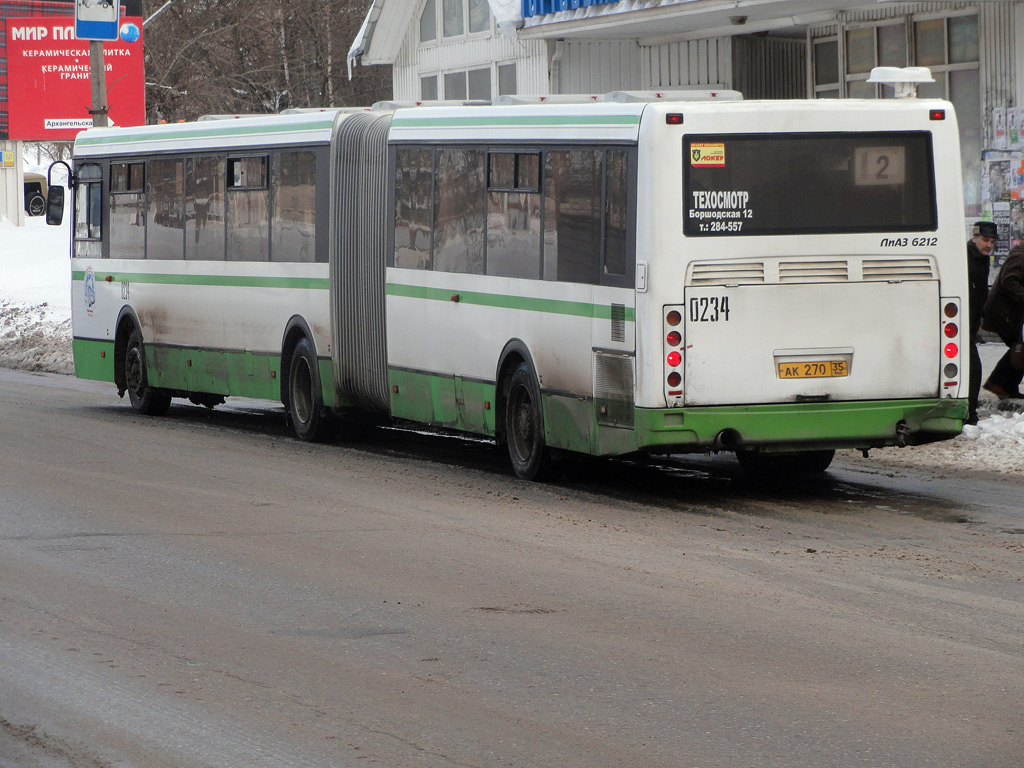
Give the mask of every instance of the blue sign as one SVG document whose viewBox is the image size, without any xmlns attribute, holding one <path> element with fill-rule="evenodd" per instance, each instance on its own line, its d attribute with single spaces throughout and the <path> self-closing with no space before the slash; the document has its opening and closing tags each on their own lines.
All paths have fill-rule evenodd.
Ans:
<svg viewBox="0 0 1024 768">
<path fill-rule="evenodd" d="M 618 0 L 522 0 L 522 14 L 524 18 L 558 12 L 618 2 Z"/>
<path fill-rule="evenodd" d="M 120 0 L 76 0 L 75 31 L 75 37 L 80 40 L 97 40 L 116 41 L 119 37 L 118 23 L 120 8 Z"/>
</svg>

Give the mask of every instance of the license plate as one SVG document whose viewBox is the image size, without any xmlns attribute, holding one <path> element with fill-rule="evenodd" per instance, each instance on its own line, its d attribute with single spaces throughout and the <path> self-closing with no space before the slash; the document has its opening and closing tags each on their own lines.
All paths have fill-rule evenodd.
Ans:
<svg viewBox="0 0 1024 768">
<path fill-rule="evenodd" d="M 781 363 L 777 364 L 779 379 L 787 379 L 843 377 L 848 376 L 848 365 L 846 360 L 827 360 L 823 361 L 808 361 Z"/>
</svg>

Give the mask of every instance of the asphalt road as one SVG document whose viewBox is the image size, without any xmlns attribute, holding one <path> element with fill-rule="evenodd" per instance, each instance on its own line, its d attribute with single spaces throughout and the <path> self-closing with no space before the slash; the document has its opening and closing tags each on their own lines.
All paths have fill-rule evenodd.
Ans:
<svg viewBox="0 0 1024 768">
<path fill-rule="evenodd" d="M 500 453 L 483 443 L 383 429 L 331 445 L 307 446 L 288 436 L 280 409 L 245 402 L 211 411 L 177 404 L 164 419 L 140 418 L 105 385 L 0 369 L 0 768 L 427 766 L 625 768 L 917 766 L 1019 768 L 1024 762 L 1024 521 L 1016 479 L 919 473 L 842 459 L 822 482 L 755 487 L 738 477 L 731 457 L 580 463 L 555 485 L 516 481 Z"/>
</svg>

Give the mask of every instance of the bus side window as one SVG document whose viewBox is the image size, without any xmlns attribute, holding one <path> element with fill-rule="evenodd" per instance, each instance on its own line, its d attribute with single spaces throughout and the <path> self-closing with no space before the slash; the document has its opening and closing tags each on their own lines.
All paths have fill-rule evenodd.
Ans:
<svg viewBox="0 0 1024 768">
<path fill-rule="evenodd" d="M 571 282 L 597 284 L 600 280 L 600 264 L 602 229 L 602 152 L 590 149 L 555 150 L 547 153 L 544 172 L 544 279 Z"/>
<path fill-rule="evenodd" d="M 484 170 L 485 156 L 483 150 L 465 149 L 438 149 L 436 157 L 433 261 L 433 269 L 439 271 L 475 274 L 484 274 L 484 240 L 485 220 L 484 199 L 485 177 Z"/>
<path fill-rule="evenodd" d="M 271 218 L 271 259 L 276 262 L 299 262 L 310 263 L 316 261 L 316 157 L 312 151 L 275 152 L 272 161 L 272 177 L 274 181 L 273 210 Z"/>
<path fill-rule="evenodd" d="M 540 154 L 535 152 L 491 152 L 488 161 L 487 230 L 486 271 L 487 275 L 539 279 L 541 275 L 541 227 L 539 183 L 540 171 Z"/>
<path fill-rule="evenodd" d="M 183 258 L 184 230 L 184 164 L 182 158 L 154 158 L 149 161 L 147 181 L 146 219 L 147 223 L 146 259 L 172 259 L 179 260 Z"/>
<path fill-rule="evenodd" d="M 75 257 L 100 257 L 102 253 L 101 247 L 102 231 L 102 168 L 97 164 L 86 164 L 77 167 L 75 175 L 74 218 L 74 253 Z"/>
<path fill-rule="evenodd" d="M 624 150 L 609 150 L 606 154 L 604 225 L 604 247 L 603 274 L 610 276 L 627 276 L 628 201 L 627 154 Z"/>
<path fill-rule="evenodd" d="M 268 178 L 268 159 L 265 155 L 228 159 L 227 220 L 227 259 L 239 261 L 269 261 L 270 218 Z"/>
<path fill-rule="evenodd" d="M 111 163 L 110 168 L 109 203 L 109 225 L 110 257 L 115 258 L 126 258 L 141 259 L 145 257 L 145 236 L 146 224 L 144 179 L 145 181 L 145 165 L 141 161 L 132 163 Z"/>
<path fill-rule="evenodd" d="M 185 258 L 191 260 L 224 261 L 225 255 L 225 157 L 221 156 L 199 156 L 187 158 L 186 163 L 185 219 Z"/>
<path fill-rule="evenodd" d="M 395 249 L 392 265 L 403 268 L 430 269 L 432 232 L 433 152 L 429 149 L 403 149 L 396 151 L 395 192 Z"/>
</svg>

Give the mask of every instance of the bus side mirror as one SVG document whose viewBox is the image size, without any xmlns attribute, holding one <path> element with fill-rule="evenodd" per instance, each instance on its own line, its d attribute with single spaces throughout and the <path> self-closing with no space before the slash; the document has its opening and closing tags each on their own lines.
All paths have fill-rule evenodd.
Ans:
<svg viewBox="0 0 1024 768">
<path fill-rule="evenodd" d="M 46 212 L 46 224 L 54 226 L 58 226 L 62 223 L 65 203 L 64 187 L 58 185 L 49 187 Z"/>
</svg>

